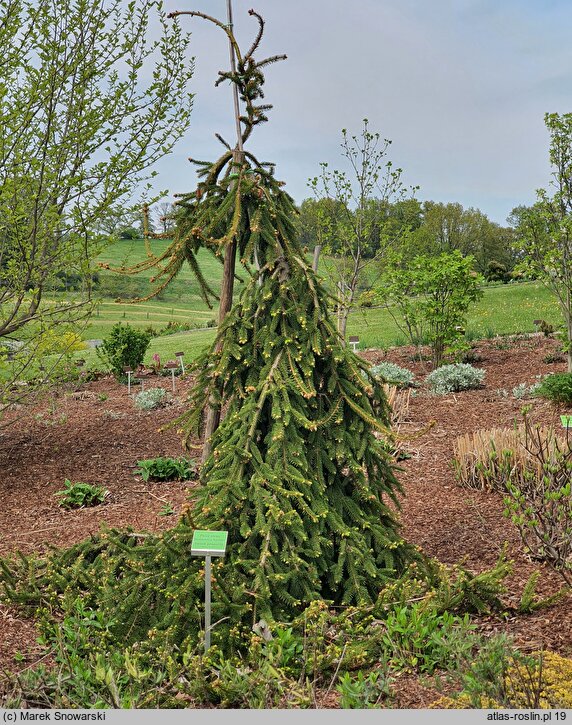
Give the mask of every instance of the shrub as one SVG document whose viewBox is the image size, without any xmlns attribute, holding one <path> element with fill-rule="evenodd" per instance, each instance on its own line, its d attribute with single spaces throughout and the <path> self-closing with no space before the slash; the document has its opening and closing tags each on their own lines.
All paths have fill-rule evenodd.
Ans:
<svg viewBox="0 0 572 725">
<path fill-rule="evenodd" d="M 371 368 L 371 373 L 375 376 L 382 379 L 387 383 L 399 387 L 409 387 L 413 385 L 414 378 L 414 374 L 409 370 L 393 363 L 389 362 L 383 362 L 376 365 Z"/>
<path fill-rule="evenodd" d="M 80 482 L 73 483 L 67 478 L 64 483 L 65 488 L 55 493 L 59 499 L 59 505 L 64 508 L 68 509 L 88 507 L 97 505 L 102 503 L 109 494 L 107 490 L 102 487 L 91 484 Z"/>
<path fill-rule="evenodd" d="M 473 271 L 474 258 L 464 256 L 457 250 L 450 253 L 443 253 L 437 256 L 419 256 L 409 259 L 399 256 L 388 260 L 380 288 L 377 290 L 381 301 L 387 308 L 400 330 L 408 336 L 412 344 L 419 345 L 426 340 L 431 345 L 433 362 L 436 368 L 441 364 L 446 348 L 463 336 L 465 316 L 470 305 L 483 295 L 479 288 L 480 278 Z"/>
<path fill-rule="evenodd" d="M 372 671 L 366 676 L 360 670 L 355 678 L 354 678 L 347 672 L 342 675 L 336 688 L 337 691 L 340 695 L 339 705 L 341 709 L 356 709 L 375 708 L 380 706 L 379 703 L 391 696 L 390 682 L 385 674 L 379 671 Z"/>
<path fill-rule="evenodd" d="M 536 392 L 539 397 L 543 397 L 556 403 L 572 404 L 572 373 L 556 373 L 547 376 L 542 380 Z"/>
<path fill-rule="evenodd" d="M 415 602 L 389 612 L 384 623 L 384 631 L 381 638 L 383 647 L 393 667 L 399 669 L 415 669 L 423 673 L 431 674 L 436 668 L 443 669 L 454 666 L 459 659 L 467 659 L 475 643 L 471 635 L 476 626 L 470 624 L 468 615 L 460 617 L 445 611 L 441 613 L 427 606 L 427 602 Z"/>
<path fill-rule="evenodd" d="M 157 458 L 138 461 L 138 467 L 135 472 L 140 474 L 144 481 L 155 480 L 165 481 L 180 480 L 187 480 L 196 477 L 196 463 L 191 459 L 181 458 L 177 459 L 166 457 L 157 457 Z"/>
<path fill-rule="evenodd" d="M 429 706 L 431 708 L 454 709 L 481 708 L 490 709 L 522 707 L 514 697 L 515 692 L 511 681 L 513 676 L 517 671 L 522 675 L 520 668 L 526 668 L 529 674 L 539 662 L 534 658 L 523 655 L 514 645 L 513 641 L 504 634 L 494 635 L 484 642 L 470 663 L 461 674 L 462 691 L 452 697 L 444 697 Z M 521 693 L 530 693 L 537 688 L 520 679 Z M 536 707 L 529 700 L 527 707 Z"/>
<path fill-rule="evenodd" d="M 37 351 L 38 355 L 63 354 L 70 354 L 74 352 L 86 349 L 87 345 L 81 338 L 79 334 L 70 331 L 58 334 L 52 330 L 48 330 L 41 338 Z"/>
<path fill-rule="evenodd" d="M 96 350 L 98 356 L 111 370 L 117 379 L 124 379 L 124 368 L 129 367 L 135 370 L 142 362 L 152 337 L 146 332 L 133 328 L 129 325 L 118 323 L 112 327 L 110 334 Z"/>
<path fill-rule="evenodd" d="M 525 548 L 532 558 L 546 562 L 563 577 L 568 586 L 572 585 L 572 450 L 569 439 L 559 439 L 555 436 L 545 437 L 538 426 L 533 426 L 525 412 L 525 418 L 523 446 L 532 460 L 534 466 L 533 470 L 516 471 L 509 476 L 506 483 L 507 494 L 504 499 L 506 516 L 510 518 L 517 528 Z"/>
<path fill-rule="evenodd" d="M 134 399 L 134 404 L 140 409 L 146 411 L 152 410 L 161 407 L 170 400 L 170 395 L 164 388 L 151 388 L 137 394 Z"/>
<path fill-rule="evenodd" d="M 140 231 L 133 227 L 128 227 L 121 230 L 119 234 L 119 238 L 125 240 L 133 240 L 140 239 L 141 237 Z"/>
<path fill-rule="evenodd" d="M 498 282 L 507 283 L 511 278 L 510 273 L 506 265 L 493 259 L 488 262 L 486 270 L 484 274 L 486 280 L 490 282 Z"/>
<path fill-rule="evenodd" d="M 366 290 L 358 297 L 358 305 L 363 308 L 371 308 L 377 301 L 377 293 L 373 290 Z"/>
<path fill-rule="evenodd" d="M 426 378 L 426 382 L 432 391 L 437 394 L 444 395 L 452 392 L 456 392 L 480 387 L 485 375 L 485 370 L 477 368 L 465 363 L 455 363 L 457 364 L 446 365 L 439 368 L 430 373 Z"/>
<path fill-rule="evenodd" d="M 481 649 L 470 669 L 462 677 L 463 690 L 453 697 L 444 697 L 429 706 L 430 708 L 453 709 L 497 709 L 501 708 L 520 709 L 561 709 L 570 708 L 572 704 L 572 660 L 550 651 L 537 651 L 527 656 L 512 648 L 511 644 L 502 635 L 494 637 Z"/>
</svg>

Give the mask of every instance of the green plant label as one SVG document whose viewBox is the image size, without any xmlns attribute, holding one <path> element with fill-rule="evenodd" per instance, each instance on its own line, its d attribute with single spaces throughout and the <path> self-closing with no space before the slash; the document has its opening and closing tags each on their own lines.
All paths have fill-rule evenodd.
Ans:
<svg viewBox="0 0 572 725">
<path fill-rule="evenodd" d="M 560 417 L 561 419 L 562 425 L 566 428 L 572 427 L 572 416 L 565 415 L 561 415 Z"/>
<path fill-rule="evenodd" d="M 191 547 L 191 555 L 196 556 L 212 555 L 213 556 L 224 556 L 227 543 L 228 531 L 217 531 L 195 530 L 193 536 Z"/>
</svg>

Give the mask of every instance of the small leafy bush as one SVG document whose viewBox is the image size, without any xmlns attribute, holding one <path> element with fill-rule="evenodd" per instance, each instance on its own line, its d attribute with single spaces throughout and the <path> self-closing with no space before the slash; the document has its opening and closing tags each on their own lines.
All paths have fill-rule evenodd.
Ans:
<svg viewBox="0 0 572 725">
<path fill-rule="evenodd" d="M 64 508 L 69 509 L 88 507 L 94 506 L 103 503 L 109 492 L 102 487 L 91 484 L 80 482 L 72 483 L 68 478 L 64 482 L 65 488 L 55 493 L 59 499 L 59 505 Z"/>
<path fill-rule="evenodd" d="M 133 328 L 129 325 L 124 325 L 117 323 L 112 329 L 109 335 L 96 350 L 98 357 L 107 365 L 118 380 L 125 379 L 124 367 L 129 367 L 135 370 L 143 361 L 144 356 L 152 338 L 147 332 Z"/>
<path fill-rule="evenodd" d="M 196 473 L 196 465 L 194 461 L 183 457 L 178 459 L 166 457 L 157 457 L 157 458 L 138 461 L 138 467 L 135 472 L 141 476 L 144 481 L 154 480 L 159 481 L 188 480 L 195 477 Z"/>
<path fill-rule="evenodd" d="M 136 395 L 134 401 L 135 406 L 140 409 L 146 411 L 152 410 L 163 406 L 170 398 L 169 392 L 162 388 L 151 388 L 141 392 Z"/>
<path fill-rule="evenodd" d="M 400 387 L 409 387 L 413 385 L 414 379 L 414 374 L 409 370 L 393 363 L 389 362 L 383 362 L 371 367 L 371 373 L 376 377 L 381 378 L 388 383 Z"/>
<path fill-rule="evenodd" d="M 572 404 L 572 373 L 556 373 L 547 376 L 542 380 L 536 391 L 536 395 L 558 403 Z"/>
<path fill-rule="evenodd" d="M 440 395 L 466 390 L 479 388 L 485 376 L 485 370 L 477 368 L 465 363 L 455 363 L 457 364 L 445 365 L 435 370 L 428 375 L 426 379 L 426 383 L 433 392 Z"/>
<path fill-rule="evenodd" d="M 449 612 L 439 612 L 427 606 L 427 602 L 417 602 L 389 611 L 384 623 L 385 630 L 381 639 L 382 646 L 393 667 L 399 669 L 414 669 L 431 675 L 435 669 L 447 669 L 460 660 L 467 659 L 474 645 L 474 638 L 471 636 L 476 627 L 470 623 L 468 614 L 460 617 Z"/>
<path fill-rule="evenodd" d="M 341 709 L 362 709 L 379 707 L 381 701 L 391 696 L 391 691 L 387 677 L 382 673 L 378 671 L 372 671 L 366 676 L 360 670 L 354 679 L 348 672 L 344 673 L 340 678 L 339 683 L 336 689 L 340 696 L 340 700 L 339 705 Z"/>
</svg>

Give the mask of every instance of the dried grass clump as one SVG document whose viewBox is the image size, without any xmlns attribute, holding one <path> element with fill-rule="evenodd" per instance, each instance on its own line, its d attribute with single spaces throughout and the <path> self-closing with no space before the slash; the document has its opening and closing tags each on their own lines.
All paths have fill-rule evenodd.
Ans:
<svg viewBox="0 0 572 725">
<path fill-rule="evenodd" d="M 526 444 L 525 425 L 514 428 L 496 428 L 488 430 L 481 430 L 458 437 L 454 444 L 454 454 L 453 465 L 458 482 L 464 487 L 482 490 L 494 490 L 506 493 L 506 484 L 508 480 L 515 481 L 521 480 L 527 475 L 542 476 L 542 463 L 531 452 Z M 535 432 L 548 454 L 556 456 L 558 446 L 562 447 L 563 441 L 558 438 L 551 427 L 538 427 Z"/>
<path fill-rule="evenodd" d="M 402 422 L 408 418 L 411 393 L 411 389 L 407 388 L 403 389 L 391 384 L 384 383 L 383 387 L 387 400 L 391 410 L 391 422 L 392 428 L 398 428 Z"/>
</svg>

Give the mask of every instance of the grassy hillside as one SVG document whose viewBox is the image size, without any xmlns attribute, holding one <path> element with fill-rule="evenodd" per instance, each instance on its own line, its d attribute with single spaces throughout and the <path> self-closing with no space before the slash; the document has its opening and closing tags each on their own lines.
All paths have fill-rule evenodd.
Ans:
<svg viewBox="0 0 572 725">
<path fill-rule="evenodd" d="M 171 321 L 195 325 L 198 329 L 185 333 L 153 339 L 146 360 L 156 352 L 165 360 L 171 358 L 176 350 L 185 350 L 187 360 L 194 358 L 202 348 L 214 338 L 215 330 L 203 328 L 217 318 L 217 310 L 208 308 L 200 296 L 198 286 L 189 268 L 185 265 L 176 281 L 157 298 L 141 303 L 117 302 L 113 300 L 146 295 L 150 293 L 149 272 L 130 276 L 119 275 L 107 270 L 101 270 L 99 294 L 101 301 L 84 335 L 85 338 L 104 338 L 113 324 L 119 321 L 143 328 L 152 327 L 161 328 Z M 534 331 L 533 319 L 542 318 L 556 325 L 561 322 L 557 303 L 542 284 L 536 282 L 486 287 L 483 299 L 471 309 L 467 323 L 467 332 L 474 337 L 483 337 L 510 333 Z M 386 347 L 403 344 L 407 342 L 387 310 L 377 308 L 356 311 L 351 314 L 348 323 L 348 335 L 359 335 L 361 343 L 359 347 Z M 130 266 L 145 257 L 145 246 L 142 240 L 116 242 L 101 255 L 100 261 L 115 267 Z M 198 257 L 205 276 L 218 294 L 223 266 L 214 256 L 202 250 Z M 154 239 L 151 243 L 154 253 L 161 253 L 169 242 Z M 94 357 L 94 351 L 85 351 L 82 355 L 90 360 Z M 240 292 L 241 281 L 237 281 L 235 291 Z"/>
<path fill-rule="evenodd" d="M 203 328 L 209 320 L 216 319 L 216 310 L 210 309 L 200 295 L 199 286 L 188 265 L 184 265 L 179 275 L 159 296 L 142 303 L 129 303 L 133 298 L 149 296 L 155 287 L 148 281 L 154 271 L 143 272 L 133 275 L 121 275 L 105 269 L 99 271 L 100 284 L 96 292 L 99 302 L 91 322 L 83 336 L 87 338 L 103 338 L 116 321 L 125 322 L 138 327 L 163 327 L 170 321 L 190 323 Z M 144 259 L 146 252 L 143 240 L 122 240 L 108 247 L 97 260 L 114 268 L 129 267 Z M 199 264 L 215 293 L 219 294 L 222 271 L 222 263 L 208 252 L 201 250 L 198 256 Z M 150 244 L 153 252 L 158 255 L 169 245 L 167 240 L 152 240 Z M 236 284 L 236 290 L 240 288 L 243 274 Z"/>
<path fill-rule="evenodd" d="M 485 288 L 483 298 L 470 309 L 467 319 L 466 332 L 471 336 L 480 338 L 503 334 L 535 331 L 533 320 L 544 319 L 556 326 L 562 321 L 556 300 L 544 286 L 537 282 L 519 283 Z M 351 313 L 348 324 L 348 335 L 358 335 L 364 347 L 383 347 L 406 344 L 408 343 L 386 309 L 369 309 Z"/>
</svg>

